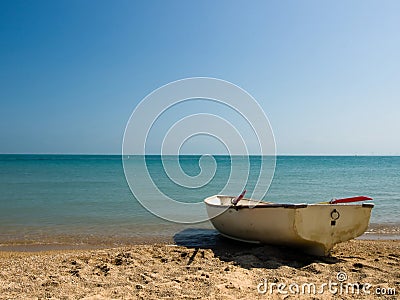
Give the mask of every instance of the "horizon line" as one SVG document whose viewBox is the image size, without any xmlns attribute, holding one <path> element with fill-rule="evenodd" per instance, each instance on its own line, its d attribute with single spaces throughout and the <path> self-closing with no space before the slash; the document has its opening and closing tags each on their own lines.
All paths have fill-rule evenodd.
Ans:
<svg viewBox="0 0 400 300">
<path fill-rule="evenodd" d="M 44 153 L 0 153 L 0 155 L 58 155 L 83 156 L 87 155 L 87 156 L 91 155 L 98 156 L 123 156 L 123 153 L 48 153 L 42 152 Z M 355 157 L 359 156 L 363 157 L 368 156 L 374 157 L 383 156 L 400 156 L 400 154 L 349 154 L 324 154 L 326 153 L 318 154 L 297 154 L 283 153 L 279 153 L 274 156 L 350 156 Z M 219 154 L 201 153 L 193 153 L 171 154 L 147 153 L 146 155 L 171 156 L 180 156 L 178 155 L 185 156 L 189 155 L 198 156 L 208 155 L 217 156 L 229 156 L 230 154 Z M 255 154 L 251 153 L 249 154 L 232 154 L 230 156 L 272 156 L 268 155 Z M 134 156 L 135 155 L 142 155 L 140 154 L 125 154 L 125 156 L 130 155 Z"/>
</svg>

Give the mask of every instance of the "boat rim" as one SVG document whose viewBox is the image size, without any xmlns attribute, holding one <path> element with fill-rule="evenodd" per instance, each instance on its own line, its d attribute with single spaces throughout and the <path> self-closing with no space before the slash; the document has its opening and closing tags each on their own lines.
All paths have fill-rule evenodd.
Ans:
<svg viewBox="0 0 400 300">
<path fill-rule="evenodd" d="M 240 209 L 247 208 L 255 209 L 253 208 L 277 208 L 281 207 L 286 208 L 305 208 L 309 206 L 321 206 L 344 207 L 350 207 L 348 206 L 357 207 L 368 207 L 373 208 L 375 204 L 369 203 L 360 203 L 356 204 L 342 203 L 333 204 L 327 203 L 309 203 L 311 204 L 305 203 L 279 203 L 267 202 L 260 200 L 255 200 L 247 198 L 241 199 L 256 203 L 253 205 L 246 205 L 240 204 L 236 205 L 230 204 L 217 204 L 208 202 L 213 198 L 220 197 L 228 197 L 235 198 L 234 196 L 224 195 L 215 195 L 213 196 L 207 197 L 204 201 L 207 205 L 215 207 Z"/>
</svg>

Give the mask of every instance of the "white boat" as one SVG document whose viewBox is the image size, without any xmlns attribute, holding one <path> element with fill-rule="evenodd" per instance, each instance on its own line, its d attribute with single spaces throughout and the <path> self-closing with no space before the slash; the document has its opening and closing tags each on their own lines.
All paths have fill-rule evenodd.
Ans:
<svg viewBox="0 0 400 300">
<path fill-rule="evenodd" d="M 340 199 L 325 203 L 307 204 L 279 204 L 248 199 L 229 196 L 215 195 L 204 200 L 208 214 L 213 225 L 223 236 L 245 242 L 293 246 L 313 255 L 328 255 L 335 244 L 353 239 L 363 234 L 367 229 L 373 204 L 366 203 L 356 204 L 347 202 L 372 200 L 372 198 L 361 196 L 350 198 Z"/>
</svg>

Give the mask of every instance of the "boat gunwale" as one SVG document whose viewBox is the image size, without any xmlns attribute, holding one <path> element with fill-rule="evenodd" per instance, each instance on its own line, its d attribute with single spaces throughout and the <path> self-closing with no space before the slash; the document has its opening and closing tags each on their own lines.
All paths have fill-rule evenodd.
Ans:
<svg viewBox="0 0 400 300">
<path fill-rule="evenodd" d="M 344 203 L 333 204 L 327 203 L 310 203 L 312 204 L 302 203 L 297 204 L 295 203 L 270 203 L 261 201 L 253 200 L 246 198 L 242 199 L 245 200 L 255 202 L 255 205 L 236 205 L 228 204 L 230 205 L 224 204 L 216 204 L 208 202 L 207 200 L 216 197 L 232 197 L 230 196 L 220 195 L 217 195 L 206 198 L 204 201 L 207 205 L 214 207 L 218 207 L 230 209 L 231 208 L 236 210 L 250 208 L 248 209 L 261 208 L 288 208 L 292 209 L 301 208 L 305 208 L 309 206 L 321 206 L 344 207 L 362 207 L 373 208 L 375 204 L 369 203 L 352 204 Z"/>
<path fill-rule="evenodd" d="M 221 205 L 221 207 L 226 207 L 236 209 L 243 209 L 250 208 L 248 209 L 261 208 L 289 208 L 293 209 L 300 208 L 305 208 L 309 205 L 307 204 L 281 204 L 274 203 L 270 204 L 265 204 L 257 205 L 257 204 L 253 206 L 251 205 L 236 205 L 238 206 L 231 205 L 229 206 L 225 205 Z"/>
</svg>

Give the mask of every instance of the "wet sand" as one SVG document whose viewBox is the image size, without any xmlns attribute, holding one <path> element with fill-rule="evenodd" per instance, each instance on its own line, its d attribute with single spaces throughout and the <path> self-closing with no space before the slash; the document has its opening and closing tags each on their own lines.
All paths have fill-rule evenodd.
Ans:
<svg viewBox="0 0 400 300">
<path fill-rule="evenodd" d="M 201 234 L 192 240 L 185 237 L 186 232 L 174 237 L 175 245 L 158 244 L 146 245 L 136 245 L 105 249 L 77 249 L 28 252 L 14 251 L 0 251 L 0 299 L 42 299 L 46 298 L 63 299 L 236 299 L 397 299 L 400 291 L 400 240 L 355 240 L 337 245 L 332 252 L 331 257 L 312 257 L 289 248 L 269 246 L 251 245 L 229 241 L 216 235 L 200 242 Z M 395 288 L 396 295 L 387 295 L 393 292 Z M 386 295 L 378 295 L 384 291 Z"/>
</svg>

